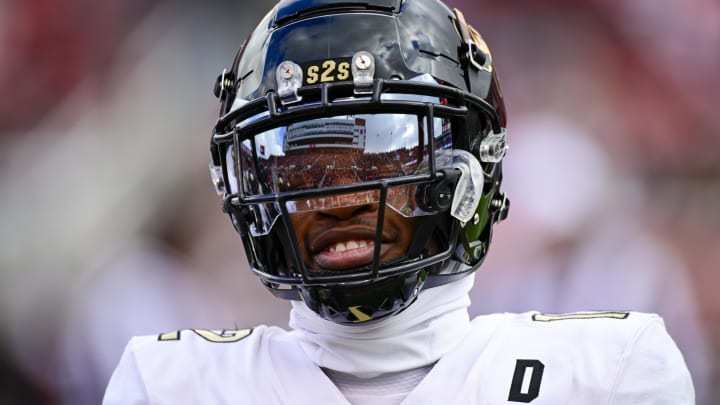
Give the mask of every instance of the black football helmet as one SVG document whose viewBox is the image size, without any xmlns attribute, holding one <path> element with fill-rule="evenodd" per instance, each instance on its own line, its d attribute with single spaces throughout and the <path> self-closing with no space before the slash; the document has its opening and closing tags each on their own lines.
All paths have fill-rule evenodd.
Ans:
<svg viewBox="0 0 720 405">
<path fill-rule="evenodd" d="M 301 301 L 324 318 L 342 324 L 373 321 L 395 314 L 411 304 L 422 289 L 437 286 L 465 277 L 478 268 L 488 252 L 493 224 L 507 216 L 509 202 L 500 191 L 502 159 L 507 149 L 505 108 L 489 47 L 458 10 L 452 10 L 438 0 L 282 0 L 263 19 L 241 47 L 231 68 L 219 74 L 214 93 L 220 100 L 220 113 L 211 135 L 211 176 L 236 230 L 240 234 L 251 269 L 276 296 Z M 398 242 L 399 229 L 406 228 L 404 243 Z M 350 220 L 362 216 L 362 225 Z"/>
</svg>

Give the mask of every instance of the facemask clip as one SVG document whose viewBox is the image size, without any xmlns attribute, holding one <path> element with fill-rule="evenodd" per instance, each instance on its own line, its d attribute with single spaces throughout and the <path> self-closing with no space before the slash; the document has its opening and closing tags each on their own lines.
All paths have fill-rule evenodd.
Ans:
<svg viewBox="0 0 720 405">
<path fill-rule="evenodd" d="M 277 90 L 280 100 L 283 105 L 301 101 L 302 97 L 298 95 L 297 91 L 302 85 L 303 78 L 301 67 L 292 61 L 283 61 L 276 69 Z"/>
<path fill-rule="evenodd" d="M 373 82 L 375 70 L 375 64 L 373 55 L 366 51 L 360 51 L 355 54 L 352 59 L 351 68 L 354 85 L 354 94 L 371 94 L 373 90 Z"/>
</svg>

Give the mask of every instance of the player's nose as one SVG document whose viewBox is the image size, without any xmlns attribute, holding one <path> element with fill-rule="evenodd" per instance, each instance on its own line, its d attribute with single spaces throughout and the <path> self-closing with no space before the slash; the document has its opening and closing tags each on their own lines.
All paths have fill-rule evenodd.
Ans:
<svg viewBox="0 0 720 405">
<path fill-rule="evenodd" d="M 376 200 L 372 192 L 359 192 L 357 193 L 350 193 L 326 197 L 325 206 L 320 212 L 325 215 L 331 216 L 340 219 L 347 219 L 359 214 L 361 212 L 374 212 L 378 209 Z"/>
</svg>

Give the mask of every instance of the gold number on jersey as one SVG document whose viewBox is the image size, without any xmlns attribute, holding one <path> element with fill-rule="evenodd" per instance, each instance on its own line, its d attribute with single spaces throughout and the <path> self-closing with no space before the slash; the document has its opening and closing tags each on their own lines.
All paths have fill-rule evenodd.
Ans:
<svg viewBox="0 0 720 405">
<path fill-rule="evenodd" d="M 226 330 L 218 331 L 220 332 L 204 329 L 187 329 L 189 330 L 177 331 L 161 334 L 157 337 L 159 341 L 171 341 L 180 340 L 182 331 L 191 331 L 208 341 L 216 343 L 225 343 L 236 342 L 243 339 L 251 334 L 252 329 Z"/>
<path fill-rule="evenodd" d="M 554 314 L 537 313 L 532 316 L 532 321 L 548 322 L 552 321 L 565 320 L 590 319 L 604 318 L 619 319 L 625 319 L 629 316 L 629 312 L 576 312 L 578 313 Z"/>
</svg>

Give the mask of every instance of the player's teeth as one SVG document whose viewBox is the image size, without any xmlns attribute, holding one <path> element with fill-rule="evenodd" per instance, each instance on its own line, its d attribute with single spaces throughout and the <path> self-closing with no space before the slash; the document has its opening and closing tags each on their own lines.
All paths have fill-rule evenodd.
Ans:
<svg viewBox="0 0 720 405">
<path fill-rule="evenodd" d="M 349 250 L 368 247 L 373 245 L 373 241 L 363 240 L 351 240 L 346 242 L 339 242 L 329 247 L 328 250 L 330 252 L 343 252 Z"/>
</svg>

